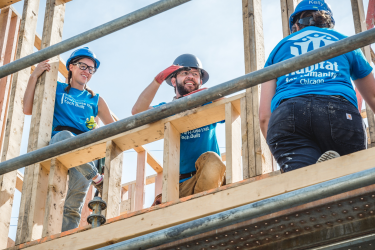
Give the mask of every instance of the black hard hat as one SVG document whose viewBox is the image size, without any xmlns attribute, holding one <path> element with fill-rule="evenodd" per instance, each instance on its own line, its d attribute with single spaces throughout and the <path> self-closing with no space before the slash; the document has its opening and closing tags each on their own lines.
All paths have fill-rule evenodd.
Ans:
<svg viewBox="0 0 375 250">
<path fill-rule="evenodd" d="M 173 63 L 173 65 L 177 65 L 187 67 L 200 69 L 202 74 L 202 85 L 206 83 L 207 82 L 209 78 L 209 74 L 203 69 L 202 64 L 198 57 L 195 56 L 191 54 L 184 54 L 177 57 Z M 166 80 L 167 83 L 171 86 L 173 86 L 171 82 L 171 79 L 173 75 L 172 73 Z"/>
</svg>

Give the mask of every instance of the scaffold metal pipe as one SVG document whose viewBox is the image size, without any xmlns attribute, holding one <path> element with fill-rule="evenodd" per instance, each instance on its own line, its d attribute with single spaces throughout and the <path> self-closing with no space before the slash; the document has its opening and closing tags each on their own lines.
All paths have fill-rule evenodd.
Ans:
<svg viewBox="0 0 375 250">
<path fill-rule="evenodd" d="M 82 33 L 56 44 L 46 48 L 27 56 L 5 65 L 0 68 L 0 78 L 1 78 L 14 73 L 48 59 L 95 40 L 127 27 L 173 8 L 192 0 L 161 0 L 145 7 L 111 21 L 92 29 Z"/>
<path fill-rule="evenodd" d="M 151 233 L 101 248 L 101 250 L 121 250 L 146 249 L 164 244 L 181 239 L 204 233 L 262 216 L 274 213 L 293 207 L 301 205 L 342 193 L 375 184 L 375 168 L 356 173 L 294 191 L 263 200 L 222 212 L 182 224 Z"/>
<path fill-rule="evenodd" d="M 365 46 L 375 42 L 375 29 L 372 29 L 344 39 L 302 55 L 273 65 L 212 87 L 207 90 L 196 93 L 164 105 L 143 112 L 97 129 L 82 134 L 75 137 L 31 152 L 0 163 L 0 175 L 27 166 L 50 159 L 63 154 L 100 141 L 104 141 L 112 137 L 147 124 L 149 124 L 187 110 L 198 107 L 206 103 L 248 88 L 315 64 Z"/>
</svg>

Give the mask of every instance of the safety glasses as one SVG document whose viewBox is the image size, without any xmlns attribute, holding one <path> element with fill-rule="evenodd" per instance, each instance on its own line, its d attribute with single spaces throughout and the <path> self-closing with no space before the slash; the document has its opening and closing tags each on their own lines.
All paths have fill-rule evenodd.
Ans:
<svg viewBox="0 0 375 250">
<path fill-rule="evenodd" d="M 80 68 L 78 69 L 84 70 L 88 69 L 88 70 L 90 74 L 94 74 L 96 72 L 96 68 L 94 67 L 89 66 L 86 64 L 82 62 L 76 62 L 78 63 L 73 63 L 73 65 L 76 65 Z"/>
</svg>

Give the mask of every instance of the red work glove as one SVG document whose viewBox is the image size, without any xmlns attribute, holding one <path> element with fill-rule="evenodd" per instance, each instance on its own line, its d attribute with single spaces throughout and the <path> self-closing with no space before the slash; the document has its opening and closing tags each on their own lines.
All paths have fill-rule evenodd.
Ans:
<svg viewBox="0 0 375 250">
<path fill-rule="evenodd" d="M 155 78 L 156 82 L 159 82 L 157 83 L 162 84 L 163 81 L 171 74 L 177 70 L 183 67 L 175 65 L 174 65 L 173 65 L 169 67 L 163 71 L 158 74 Z"/>
<path fill-rule="evenodd" d="M 196 90 L 189 93 L 185 95 L 184 96 L 184 97 L 195 93 L 199 92 L 203 90 L 206 90 L 208 88 L 202 88 L 197 90 Z"/>
</svg>

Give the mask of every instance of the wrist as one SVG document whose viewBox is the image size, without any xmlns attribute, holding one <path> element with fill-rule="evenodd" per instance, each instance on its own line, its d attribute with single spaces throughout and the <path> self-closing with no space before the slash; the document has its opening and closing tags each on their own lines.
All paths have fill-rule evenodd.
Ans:
<svg viewBox="0 0 375 250">
<path fill-rule="evenodd" d="M 159 81 L 155 78 L 154 77 L 153 83 L 157 84 L 159 87 L 161 85 L 163 81 L 162 80 L 160 84 Z"/>
</svg>

